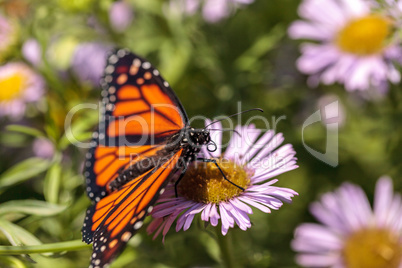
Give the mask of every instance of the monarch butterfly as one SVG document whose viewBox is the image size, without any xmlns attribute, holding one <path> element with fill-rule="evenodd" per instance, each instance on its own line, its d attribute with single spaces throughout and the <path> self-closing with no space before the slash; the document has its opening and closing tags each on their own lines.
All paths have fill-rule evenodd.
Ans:
<svg viewBox="0 0 402 268">
<path fill-rule="evenodd" d="M 103 100 L 100 122 L 91 142 L 91 148 L 86 155 L 85 169 L 84 174 L 86 178 L 87 194 L 94 204 L 87 210 L 82 230 L 83 241 L 94 244 L 90 267 L 103 267 L 119 255 L 131 237 L 143 224 L 145 216 L 152 211 L 153 205 L 173 175 L 180 172 L 180 179 L 186 171 L 188 164 L 192 161 L 197 160 L 196 156 L 202 145 L 216 145 L 211 141 L 209 130 L 191 128 L 185 110 L 169 85 L 149 62 L 123 49 L 112 51 L 108 58 L 104 76 L 101 82 Z M 213 159 L 200 159 L 205 162 L 213 162 L 219 167 Z M 225 174 L 221 171 L 222 175 L 226 179 Z"/>
</svg>

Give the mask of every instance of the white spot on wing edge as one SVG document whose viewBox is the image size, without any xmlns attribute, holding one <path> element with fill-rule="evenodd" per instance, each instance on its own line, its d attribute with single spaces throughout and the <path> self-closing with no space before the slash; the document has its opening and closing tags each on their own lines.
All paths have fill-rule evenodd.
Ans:
<svg viewBox="0 0 402 268">
<path fill-rule="evenodd" d="M 109 57 L 109 62 L 110 64 L 114 64 L 117 63 L 118 59 L 118 57 L 114 54 Z"/>
<path fill-rule="evenodd" d="M 143 61 L 142 66 L 144 69 L 149 69 L 151 66 L 152 65 L 148 62 L 144 62 Z"/>
<path fill-rule="evenodd" d="M 109 83 L 113 81 L 113 79 L 111 75 L 107 75 L 105 78 L 105 80 L 108 84 Z"/>
<path fill-rule="evenodd" d="M 141 60 L 137 58 L 134 59 L 132 64 L 137 67 L 140 67 L 141 65 Z"/>
<path fill-rule="evenodd" d="M 122 239 L 124 242 L 128 242 L 129 238 L 130 239 L 132 235 L 130 232 L 126 232 L 122 235 Z"/>
<path fill-rule="evenodd" d="M 133 228 L 136 230 L 140 229 L 142 227 L 143 223 L 142 221 L 138 221 L 138 222 L 134 224 Z"/>
<path fill-rule="evenodd" d="M 105 69 L 105 71 L 107 74 L 111 74 L 115 69 L 116 68 L 112 65 L 108 65 Z"/>
<path fill-rule="evenodd" d="M 110 94 L 114 94 L 116 92 L 116 88 L 114 86 L 110 86 L 112 87 L 109 87 L 108 91 Z"/>
<path fill-rule="evenodd" d="M 124 49 L 119 49 L 117 52 L 117 56 L 121 58 L 125 56 L 126 54 L 126 50 Z"/>
</svg>

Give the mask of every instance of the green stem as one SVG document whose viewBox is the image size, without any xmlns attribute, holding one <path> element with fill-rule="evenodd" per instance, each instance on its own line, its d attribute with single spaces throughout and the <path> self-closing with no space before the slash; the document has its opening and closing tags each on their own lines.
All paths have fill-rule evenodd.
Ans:
<svg viewBox="0 0 402 268">
<path fill-rule="evenodd" d="M 21 254 L 44 253 L 54 252 L 71 251 L 75 251 L 88 248 L 91 246 L 86 244 L 80 240 L 73 240 L 75 241 L 60 242 L 56 243 L 52 243 L 40 245 L 26 246 L 0 246 L 0 255 L 13 255 Z"/>
<path fill-rule="evenodd" d="M 217 240 L 220 249 L 221 257 L 226 268 L 232 268 L 237 266 L 239 265 L 235 265 L 235 261 L 233 257 L 233 251 L 232 240 L 230 234 L 225 235 L 224 237 L 221 232 L 221 228 L 219 228 L 215 227 Z"/>
</svg>

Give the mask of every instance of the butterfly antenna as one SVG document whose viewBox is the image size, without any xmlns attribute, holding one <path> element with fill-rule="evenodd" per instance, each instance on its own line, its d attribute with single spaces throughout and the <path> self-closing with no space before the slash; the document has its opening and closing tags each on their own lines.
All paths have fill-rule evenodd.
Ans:
<svg viewBox="0 0 402 268">
<path fill-rule="evenodd" d="M 242 111 L 238 113 L 233 114 L 229 116 L 227 116 L 223 118 L 212 122 L 206 126 L 205 126 L 204 130 L 205 129 L 209 126 L 216 123 L 232 117 L 240 114 L 246 113 L 252 111 L 258 111 L 262 112 L 264 111 L 260 108 L 254 108 L 252 109 L 247 110 L 243 111 Z"/>
<path fill-rule="evenodd" d="M 207 146 L 207 150 L 210 152 L 215 152 L 217 150 L 217 146 L 215 142 L 211 140 L 209 144 Z M 209 149 L 211 148 L 208 146 L 212 145 L 213 147 L 213 149 Z"/>
<path fill-rule="evenodd" d="M 231 131 L 237 134 L 241 137 L 241 135 L 237 130 L 233 129 L 210 129 L 208 130 L 217 131 L 223 131 L 221 132 L 227 131 Z"/>
</svg>

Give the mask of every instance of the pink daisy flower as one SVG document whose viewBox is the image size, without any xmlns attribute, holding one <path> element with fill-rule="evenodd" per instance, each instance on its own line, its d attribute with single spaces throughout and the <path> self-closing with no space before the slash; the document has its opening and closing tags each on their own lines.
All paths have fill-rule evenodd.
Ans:
<svg viewBox="0 0 402 268">
<path fill-rule="evenodd" d="M 303 267 L 327 267 L 340 268 L 353 267 L 376 268 L 402 268 L 402 206 L 401 195 L 393 192 L 392 180 L 387 177 L 382 177 L 377 182 L 374 199 L 374 208 L 372 209 L 366 195 L 360 187 L 346 182 L 336 191 L 323 195 L 320 202 L 314 203 L 311 207 L 311 212 L 320 223 L 319 224 L 307 223 L 300 225 L 295 231 L 295 237 L 292 243 L 293 249 L 298 252 L 296 262 Z"/>
<path fill-rule="evenodd" d="M 252 226 L 248 215 L 253 213 L 252 206 L 266 213 L 279 209 L 284 202 L 289 203 L 297 193 L 291 189 L 273 186 L 278 180 L 273 178 L 283 173 L 297 168 L 295 154 L 292 145 L 288 144 L 280 146 L 284 140 L 282 133 L 276 134 L 271 129 L 262 135 L 260 130 L 251 125 L 249 126 L 238 126 L 234 129 L 241 135 L 234 134 L 225 152 L 218 146 L 216 152 L 209 152 L 206 147 L 202 149 L 202 154 L 207 158 L 215 158 L 229 181 L 244 189 L 244 191 L 226 181 L 216 166 L 212 163 L 204 163 L 196 162 L 187 170 L 186 174 L 177 186 L 178 197 L 175 196 L 174 184 L 171 184 L 161 196 L 151 214 L 154 219 L 147 228 L 148 233 L 154 233 L 154 239 L 162 232 L 164 238 L 176 219 L 176 231 L 189 229 L 194 218 L 197 214 L 201 214 L 201 220 L 208 222 L 213 226 L 217 226 L 220 220 L 222 234 L 226 235 L 229 229 L 237 226 L 244 231 Z M 222 126 L 218 123 L 214 123 L 213 129 L 211 137 L 217 144 L 221 144 L 222 138 Z M 209 119 L 205 123 L 210 124 Z"/>
<path fill-rule="evenodd" d="M 394 21 L 388 16 L 374 11 L 374 6 L 370 1 L 358 0 L 304 0 L 299 7 L 299 14 L 304 20 L 295 21 L 289 28 L 289 36 L 295 39 L 310 39 L 316 43 L 306 43 L 301 46 L 301 56 L 297 62 L 297 66 L 300 71 L 310 76 L 308 81 L 311 86 L 315 86 L 320 82 L 327 84 L 342 83 L 348 91 L 374 89 L 381 92 L 387 90 L 387 81 L 397 84 L 400 80 L 400 74 L 396 69 L 392 61 L 397 59 L 402 55 L 399 45 L 399 40 L 393 40 L 393 31 Z"/>
<path fill-rule="evenodd" d="M 44 81 L 42 77 L 37 74 L 24 63 L 8 63 L 0 67 L 0 116 L 7 115 L 15 119 L 19 119 L 25 113 L 26 103 L 35 102 L 41 99 L 44 93 Z"/>
</svg>

